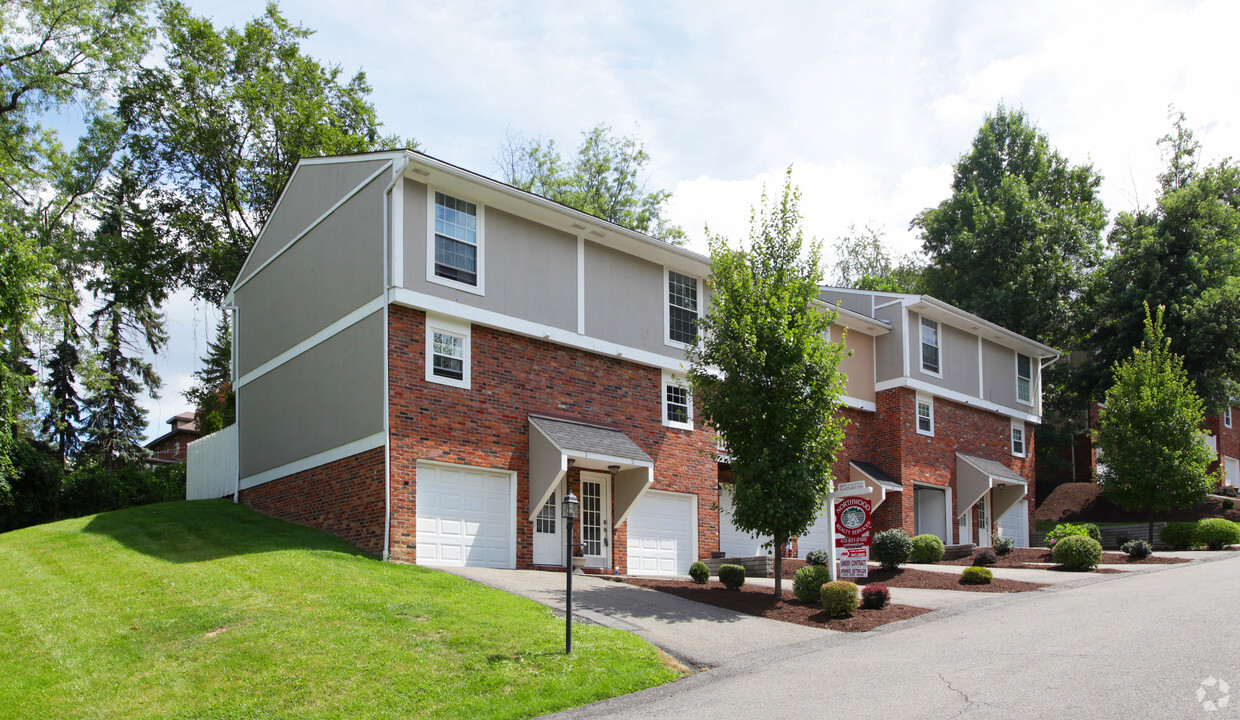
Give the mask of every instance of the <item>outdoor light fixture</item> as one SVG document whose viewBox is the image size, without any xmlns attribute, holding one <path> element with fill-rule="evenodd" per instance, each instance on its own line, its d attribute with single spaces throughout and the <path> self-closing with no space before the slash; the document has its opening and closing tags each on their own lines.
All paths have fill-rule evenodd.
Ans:
<svg viewBox="0 0 1240 720">
<path fill-rule="evenodd" d="M 609 465 L 608 470 L 614 480 L 616 475 L 619 471 L 621 469 L 619 465 Z"/>
<path fill-rule="evenodd" d="M 574 525 L 574 521 L 579 515 L 580 504 L 576 496 L 569 491 L 564 497 L 561 505 L 562 515 L 565 521 L 566 549 L 565 565 L 566 573 L 566 604 L 565 608 L 566 628 L 566 654 L 571 654 L 572 640 L 572 578 L 573 574 L 572 559 L 572 545 Z"/>
</svg>

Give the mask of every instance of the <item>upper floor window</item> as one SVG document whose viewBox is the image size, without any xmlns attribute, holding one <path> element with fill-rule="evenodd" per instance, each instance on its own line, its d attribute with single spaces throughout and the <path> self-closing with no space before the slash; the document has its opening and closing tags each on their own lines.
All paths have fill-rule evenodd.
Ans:
<svg viewBox="0 0 1240 720">
<path fill-rule="evenodd" d="M 940 355 L 939 322 L 922 317 L 920 323 L 921 369 L 925 372 L 936 375 L 940 374 Z"/>
<path fill-rule="evenodd" d="M 1011 421 L 1011 454 L 1018 457 L 1026 457 L 1025 427 L 1024 422 L 1013 418 Z"/>
<path fill-rule="evenodd" d="M 1032 404 L 1032 386 L 1033 382 L 1032 365 L 1032 357 L 1017 353 L 1016 358 L 1016 388 L 1018 401 L 1027 404 Z"/>
<path fill-rule="evenodd" d="M 1224 426 L 1228 428 L 1232 428 L 1232 409 L 1230 405 L 1225 407 L 1223 416 Z"/>
<path fill-rule="evenodd" d="M 434 238 L 432 264 L 434 278 L 440 278 L 474 288 L 479 288 L 481 237 L 478 205 L 439 192 L 434 192 L 433 227 Z"/>
<path fill-rule="evenodd" d="M 667 274 L 668 280 L 668 340 L 679 343 L 690 344 L 696 339 L 698 314 L 698 279 L 693 277 L 669 270 Z"/>
<path fill-rule="evenodd" d="M 688 388 L 682 385 L 680 380 L 671 373 L 665 372 L 663 376 L 663 423 L 668 426 L 686 429 L 693 429 L 692 420 L 692 401 Z"/>
<path fill-rule="evenodd" d="M 470 386 L 470 369 L 469 354 L 470 336 L 468 326 L 433 316 L 428 316 L 427 327 L 427 381 L 467 388 Z"/>
<path fill-rule="evenodd" d="M 919 393 L 916 396 L 916 429 L 919 434 L 933 436 L 934 432 L 934 416 L 933 397 Z"/>
</svg>

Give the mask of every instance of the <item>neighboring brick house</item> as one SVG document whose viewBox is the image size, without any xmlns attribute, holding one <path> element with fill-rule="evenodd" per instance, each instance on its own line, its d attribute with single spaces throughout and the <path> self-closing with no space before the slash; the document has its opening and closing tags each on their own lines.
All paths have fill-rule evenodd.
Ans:
<svg viewBox="0 0 1240 720">
<path fill-rule="evenodd" d="M 1226 486 L 1240 487 L 1240 425 L 1236 405 L 1229 404 L 1221 413 L 1207 417 L 1205 425 L 1212 437 L 1211 447 L 1216 452 L 1216 459 L 1210 470 L 1219 473 L 1220 485 Z"/>
<path fill-rule="evenodd" d="M 385 559 L 431 565 L 564 566 L 565 543 L 557 504 L 569 490 L 582 502 L 577 532 L 589 566 L 600 571 L 685 573 L 693 561 L 718 549 L 717 474 L 713 434 L 695 424 L 691 399 L 677 382 L 698 315 L 708 303 L 708 259 L 418 153 L 398 151 L 300 161 L 228 297 L 234 316 L 239 500 L 263 512 L 330 531 Z"/>
<path fill-rule="evenodd" d="M 831 333 L 836 340 L 847 329 L 845 345 L 854 354 L 840 365 L 848 378 L 842 414 L 850 423 L 834 471 L 836 481 L 862 480 L 870 484 L 876 530 L 898 527 L 912 534 L 933 533 L 948 543 L 991 544 L 995 533 L 1012 537 L 1021 545 L 1027 545 L 1034 500 L 1033 429 L 1041 420 L 1041 368 L 1059 357 L 1056 351 L 928 296 L 823 287 L 821 297 L 826 305 L 839 307 L 839 318 Z M 720 494 L 723 513 L 722 550 L 732 556 L 761 552 L 761 540 L 735 530 L 727 520 L 730 501 L 725 490 Z M 795 543 L 798 554 L 827 546 L 827 524 L 821 521 Z"/>
<path fill-rule="evenodd" d="M 166 421 L 172 427 L 167 433 L 151 441 L 145 447 L 152 453 L 149 462 L 159 464 L 184 463 L 187 458 L 187 445 L 203 435 L 198 429 L 195 413 L 180 413 Z"/>
</svg>

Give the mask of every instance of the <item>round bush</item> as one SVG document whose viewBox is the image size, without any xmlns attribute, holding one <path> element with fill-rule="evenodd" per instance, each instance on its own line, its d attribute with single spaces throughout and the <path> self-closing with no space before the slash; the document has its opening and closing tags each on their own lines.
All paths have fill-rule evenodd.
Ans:
<svg viewBox="0 0 1240 720">
<path fill-rule="evenodd" d="M 1009 554 L 1015 548 L 1015 541 L 1012 537 L 998 536 L 993 539 L 993 548 L 997 555 L 1001 556 Z"/>
<path fill-rule="evenodd" d="M 793 586 L 794 594 L 798 600 L 808 603 L 817 603 L 820 599 L 819 592 L 824 583 L 830 582 L 830 569 L 825 565 L 806 565 L 796 571 Z"/>
<path fill-rule="evenodd" d="M 861 607 L 868 609 L 883 609 L 890 603 L 890 593 L 888 588 L 882 584 L 875 583 L 867 585 L 861 590 Z"/>
<path fill-rule="evenodd" d="M 880 563 L 883 569 L 892 570 L 907 562 L 912 551 L 912 539 L 901 529 L 896 528 L 882 531 L 874 535 L 871 548 L 871 555 L 873 559 Z"/>
<path fill-rule="evenodd" d="M 824 566 L 828 565 L 830 558 L 830 553 L 824 549 L 823 549 L 809 551 L 806 555 L 806 561 L 809 565 Z"/>
<path fill-rule="evenodd" d="M 1091 523 L 1085 523 L 1080 526 L 1085 529 L 1088 536 L 1098 542 L 1101 542 L 1101 532 L 1098 525 Z"/>
<path fill-rule="evenodd" d="M 1121 550 L 1127 554 L 1131 559 L 1140 560 L 1148 557 L 1152 554 L 1153 549 L 1149 542 L 1144 540 L 1130 540 L 1121 545 Z"/>
<path fill-rule="evenodd" d="M 855 583 L 844 581 L 834 581 L 823 584 L 820 590 L 820 597 L 822 606 L 825 613 L 833 617 L 839 617 L 851 615 L 853 611 L 858 608 L 860 603 L 858 587 Z"/>
<path fill-rule="evenodd" d="M 1045 537 L 1048 545 L 1053 549 L 1057 543 L 1067 537 L 1079 535 L 1089 537 L 1090 532 L 1087 526 L 1078 524 L 1068 523 L 1058 523 Z M 1097 531 L 1097 526 L 1093 526 L 1095 531 Z"/>
<path fill-rule="evenodd" d="M 993 565 L 998 561 L 995 552 L 990 549 L 982 549 L 974 556 L 972 564 L 974 566 L 986 566 Z"/>
<path fill-rule="evenodd" d="M 733 564 L 725 564 L 720 566 L 718 573 L 718 577 L 721 583 L 725 585 L 728 589 L 735 590 L 739 589 L 745 582 L 746 576 L 745 570 L 742 566 Z"/>
<path fill-rule="evenodd" d="M 1233 509 L 1235 506 L 1235 501 L 1230 498 L 1225 498 L 1222 502 L 1222 509 L 1227 510 Z"/>
<path fill-rule="evenodd" d="M 943 559 L 945 552 L 945 546 L 941 539 L 931 534 L 920 534 L 911 539 L 911 550 L 909 561 L 913 563 L 936 563 Z"/>
<path fill-rule="evenodd" d="M 1102 550 L 1100 543 L 1087 536 L 1069 536 L 1058 542 L 1052 552 L 1052 559 L 1067 569 L 1077 571 L 1086 571 L 1095 568 L 1101 560 Z"/>
<path fill-rule="evenodd" d="M 972 566 L 964 569 L 961 575 L 960 582 L 964 584 L 978 585 L 985 584 L 991 584 L 993 580 L 993 574 L 991 570 L 984 567 Z"/>
<path fill-rule="evenodd" d="M 700 561 L 696 561 L 689 567 L 689 574 L 693 581 L 698 584 L 704 584 L 709 580 L 710 574 L 708 566 L 704 563 Z"/>
<path fill-rule="evenodd" d="M 1206 546 L 1211 550 L 1220 550 L 1229 545 L 1240 544 L 1240 529 L 1232 522 L 1223 518 L 1211 518 L 1198 521 L 1195 537 L 1197 544 Z"/>
<path fill-rule="evenodd" d="M 1159 532 L 1159 537 L 1162 542 L 1172 549 L 1182 550 L 1191 549 L 1197 546 L 1197 522 L 1172 522 L 1166 524 Z"/>
</svg>

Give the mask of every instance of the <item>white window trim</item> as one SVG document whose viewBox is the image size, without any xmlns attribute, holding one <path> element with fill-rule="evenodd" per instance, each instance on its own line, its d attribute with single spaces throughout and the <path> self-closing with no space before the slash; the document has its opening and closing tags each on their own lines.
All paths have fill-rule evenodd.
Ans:
<svg viewBox="0 0 1240 720">
<path fill-rule="evenodd" d="M 1023 421 L 1013 418 L 1010 419 L 1009 443 L 1010 451 L 1013 456 L 1023 458 L 1027 456 L 1028 452 L 1027 448 L 1028 444 L 1028 430 L 1026 425 Z M 1021 451 L 1017 452 L 1014 434 L 1018 429 L 1021 434 Z"/>
<path fill-rule="evenodd" d="M 485 295 L 485 207 L 482 203 L 464 196 L 427 185 L 426 277 L 428 282 L 479 295 Z M 476 206 L 476 262 L 477 285 L 471 285 L 440 276 L 435 274 L 435 197 L 436 191 L 453 198 L 466 201 Z"/>
<path fill-rule="evenodd" d="M 1223 417 L 1223 423 L 1226 428 L 1232 428 L 1233 424 L 1232 413 L 1232 409 L 1230 405 L 1225 407 Z"/>
<path fill-rule="evenodd" d="M 1029 383 L 1029 400 L 1021 400 L 1019 386 L 1020 381 L 1019 366 L 1019 361 L 1023 354 L 1016 351 L 1014 360 L 1015 376 L 1015 396 L 1018 403 L 1032 407 L 1035 394 L 1036 377 L 1034 373 L 1034 360 L 1032 356 L 1024 355 L 1029 361 L 1030 374 Z"/>
<path fill-rule="evenodd" d="M 660 400 L 662 424 L 667 427 L 690 430 L 694 430 L 694 411 L 692 394 L 685 382 L 675 374 L 665 370 L 662 374 L 662 380 L 660 386 Z M 687 391 L 688 422 L 684 423 L 671 420 L 668 413 L 667 390 L 669 384 L 683 388 Z"/>
<path fill-rule="evenodd" d="M 935 424 L 934 413 L 934 399 L 931 395 L 920 393 L 916 393 L 915 398 L 915 403 L 914 424 L 916 432 L 921 435 L 933 437 Z M 928 405 L 929 410 L 930 430 L 921 430 L 919 406 L 923 404 Z"/>
<path fill-rule="evenodd" d="M 667 346 L 683 349 L 688 349 L 691 345 L 671 339 L 670 334 L 671 318 L 670 273 L 674 271 L 684 276 L 693 278 L 696 283 L 697 293 L 697 309 L 696 313 L 699 320 L 702 316 L 703 302 L 702 279 L 691 273 L 673 269 L 665 266 L 663 270 L 662 301 L 664 312 L 664 341 Z"/>
<path fill-rule="evenodd" d="M 466 389 L 471 388 L 471 355 L 472 349 L 471 332 L 471 326 L 458 320 L 428 313 L 426 317 L 426 330 L 425 361 L 426 381 Z M 456 380 L 435 375 L 433 371 L 433 352 L 434 334 L 437 331 L 463 337 L 463 376 L 461 380 Z"/>
<path fill-rule="evenodd" d="M 934 319 L 919 315 L 916 330 L 916 336 L 919 352 L 919 371 L 926 375 L 941 379 L 944 365 L 942 322 Z M 922 323 L 927 321 L 935 324 L 938 355 L 938 371 L 926 370 L 925 363 L 924 349 L 925 344 L 922 340 L 921 333 Z"/>
</svg>

